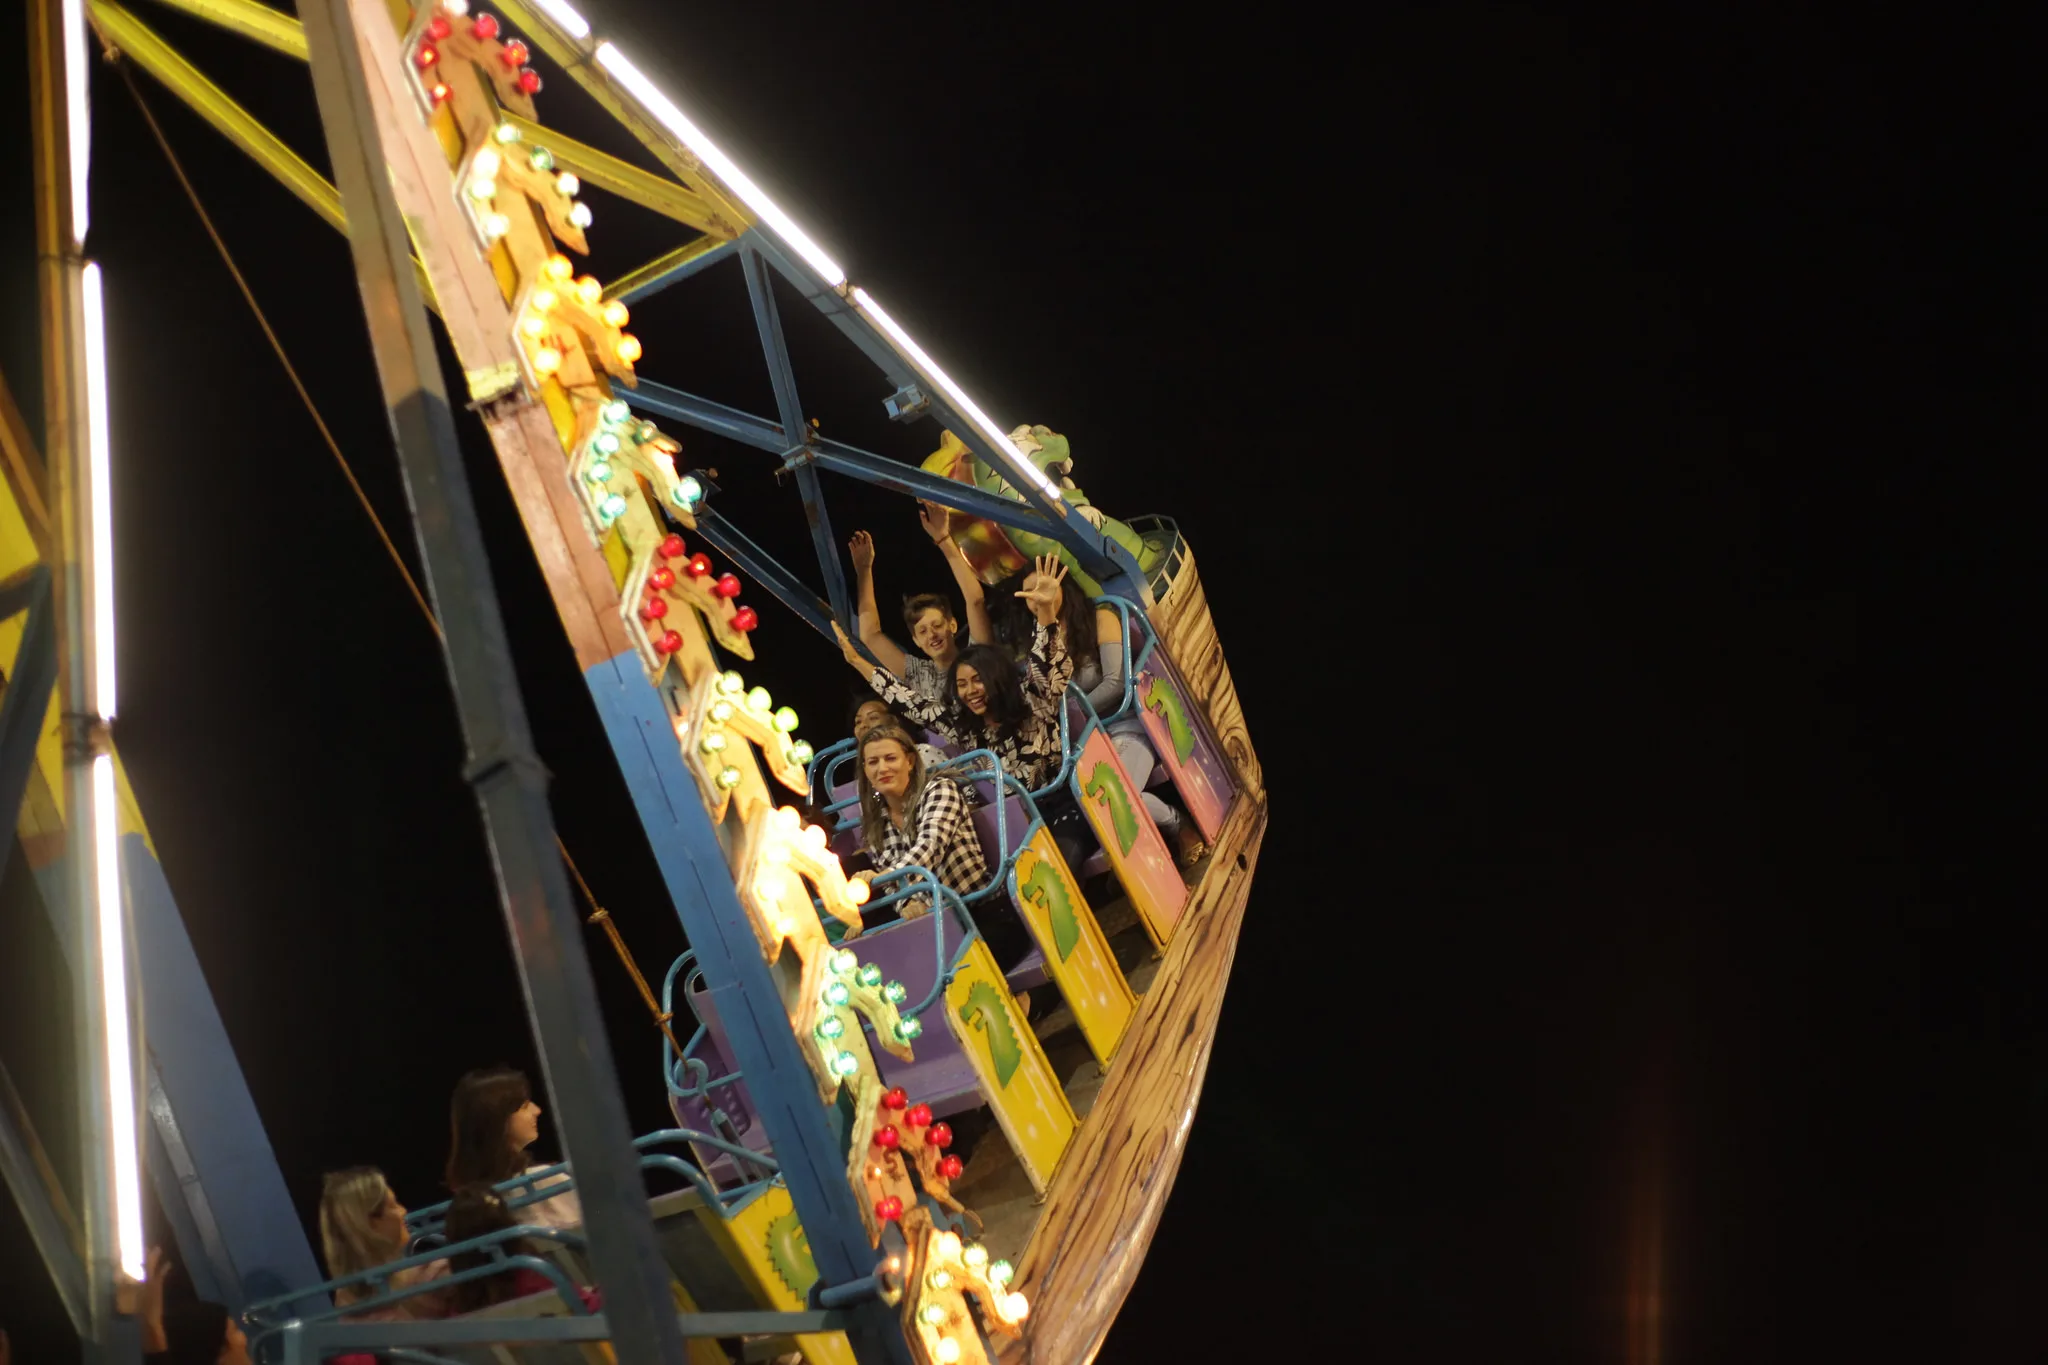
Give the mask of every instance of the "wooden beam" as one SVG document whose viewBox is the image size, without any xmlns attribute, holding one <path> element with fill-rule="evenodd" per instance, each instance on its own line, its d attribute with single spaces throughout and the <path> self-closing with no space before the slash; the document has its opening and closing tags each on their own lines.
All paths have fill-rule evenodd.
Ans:
<svg viewBox="0 0 2048 1365">
<path fill-rule="evenodd" d="M 1020 1263 L 1016 1284 L 1032 1305 L 1022 1341 L 997 1343 L 997 1365 L 1057 1365 L 1094 1359 L 1135 1280 L 1172 1189 L 1201 1092 L 1268 813 L 1265 800 L 1239 796 L 1157 974 L 1134 1015 L 1088 1117 L 1064 1157 Z"/>
</svg>

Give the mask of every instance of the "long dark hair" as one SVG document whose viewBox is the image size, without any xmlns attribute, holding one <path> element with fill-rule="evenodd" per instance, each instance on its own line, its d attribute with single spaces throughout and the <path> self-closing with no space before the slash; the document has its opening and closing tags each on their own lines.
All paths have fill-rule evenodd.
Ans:
<svg viewBox="0 0 2048 1365">
<path fill-rule="evenodd" d="M 986 591 L 985 598 L 998 644 L 1020 659 L 1029 654 L 1037 621 L 1018 594 L 1036 570 L 1028 569 L 1014 573 Z M 1078 660 L 1094 657 L 1098 639 L 1096 606 L 1070 574 L 1062 580 L 1059 619 L 1065 626 L 1064 641 L 1067 652 Z"/>
<path fill-rule="evenodd" d="M 517 1226 L 520 1221 L 501 1195 L 487 1185 L 477 1183 L 457 1190 L 449 1207 L 444 1230 L 450 1246 Z M 454 1285 L 452 1291 L 454 1313 L 469 1313 L 506 1300 L 514 1295 L 513 1271 L 484 1277 Z M 493 1259 L 487 1249 L 460 1252 L 448 1260 L 451 1275 L 486 1265 Z M 505 1256 L 536 1255 L 538 1250 L 523 1239 L 512 1239 L 499 1245 Z"/>
<path fill-rule="evenodd" d="M 889 827 L 889 816 L 885 801 L 869 781 L 865 768 L 865 749 L 871 742 L 894 741 L 905 751 L 910 767 L 910 780 L 906 793 L 906 809 L 914 813 L 922 797 L 928 775 L 917 743 L 905 728 L 892 724 L 872 728 L 859 738 L 856 751 L 857 777 L 863 839 L 870 854 L 879 856 Z"/>
<path fill-rule="evenodd" d="M 969 645 L 956 659 L 948 678 L 951 707 L 965 725 L 983 725 L 998 734 L 1011 734 L 1025 717 L 1027 711 L 1015 661 L 1001 650 L 989 645 Z M 987 708 L 985 715 L 977 716 L 960 702 L 958 694 L 958 674 L 962 666 L 972 666 L 983 684 Z"/>
<path fill-rule="evenodd" d="M 526 1165 L 523 1151 L 512 1148 L 507 1130 L 510 1118 L 532 1099 L 527 1076 L 516 1070 L 499 1068 L 473 1071 L 462 1077 L 451 1098 L 451 1144 L 443 1179 L 452 1192 L 474 1184 L 493 1185 L 520 1173 Z"/>
</svg>

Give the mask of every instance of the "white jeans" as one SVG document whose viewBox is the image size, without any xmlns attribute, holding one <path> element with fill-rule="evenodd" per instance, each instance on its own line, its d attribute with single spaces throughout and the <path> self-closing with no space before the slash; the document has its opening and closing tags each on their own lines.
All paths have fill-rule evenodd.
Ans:
<svg viewBox="0 0 2048 1365">
<path fill-rule="evenodd" d="M 1182 818 L 1181 813 L 1145 788 L 1158 760 L 1144 735 L 1129 731 L 1121 733 L 1111 732 L 1109 737 L 1133 785 L 1160 832 L 1169 839 L 1175 837 L 1181 828 Z"/>
</svg>

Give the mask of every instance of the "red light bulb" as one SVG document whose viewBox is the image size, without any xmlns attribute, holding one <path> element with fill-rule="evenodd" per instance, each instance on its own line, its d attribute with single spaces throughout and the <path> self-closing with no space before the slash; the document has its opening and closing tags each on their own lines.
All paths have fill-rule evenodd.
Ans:
<svg viewBox="0 0 2048 1365">
<path fill-rule="evenodd" d="M 953 1135 L 950 1125 L 943 1122 L 932 1124 L 926 1135 L 926 1140 L 929 1145 L 942 1149 L 950 1145 Z"/>
<path fill-rule="evenodd" d="M 683 642 L 680 634 L 672 630 L 667 632 L 656 642 L 655 647 L 658 653 L 665 655 L 671 654 L 680 649 Z"/>
<path fill-rule="evenodd" d="M 684 569 L 692 578 L 701 578 L 711 573 L 713 564 L 707 554 L 700 552 L 690 557 Z"/>
<path fill-rule="evenodd" d="M 736 597 L 742 589 L 742 585 L 735 575 L 728 572 L 719 576 L 712 587 L 713 593 L 719 597 L 728 598 Z"/>
<path fill-rule="evenodd" d="M 903 1206 L 901 1199 L 895 1196 L 888 1196 L 878 1201 L 875 1206 L 876 1217 L 886 1222 L 896 1221 L 902 1216 Z"/>
<path fill-rule="evenodd" d="M 964 1173 L 964 1163 L 957 1155 L 947 1155 L 938 1164 L 939 1174 L 948 1181 L 957 1180 Z"/>
<path fill-rule="evenodd" d="M 441 15 L 437 15 L 431 19 L 427 28 L 428 36 L 437 41 L 447 38 L 452 30 L 452 26 L 447 18 Z"/>
<path fill-rule="evenodd" d="M 517 84 L 522 91 L 530 95 L 538 93 L 542 87 L 542 79 L 537 72 L 530 68 L 521 71 L 517 80 Z"/>
<path fill-rule="evenodd" d="M 527 63 L 530 57 L 528 49 L 522 41 L 514 39 L 503 44 L 500 53 L 500 59 L 507 67 L 519 67 Z"/>
<path fill-rule="evenodd" d="M 471 35 L 480 40 L 488 40 L 495 37 L 499 31 L 499 23 L 495 16 L 485 13 L 479 15 L 470 26 Z"/>
<path fill-rule="evenodd" d="M 894 1126 L 883 1126 L 876 1130 L 873 1140 L 879 1146 L 886 1149 L 896 1149 L 900 1143 L 900 1134 Z"/>
<path fill-rule="evenodd" d="M 657 590 L 665 590 L 673 586 L 676 578 L 672 570 L 664 566 L 655 569 L 649 574 L 648 582 L 651 587 Z M 679 554 L 681 543 L 679 537 L 671 537 L 677 543 L 677 551 Z"/>
<path fill-rule="evenodd" d="M 665 599 L 659 596 L 649 598 L 643 607 L 641 614 L 643 619 L 651 621 L 664 618 L 668 611 L 668 605 Z"/>
<path fill-rule="evenodd" d="M 732 618 L 731 623 L 734 628 L 742 632 L 750 632 L 758 626 L 758 615 L 752 608 L 743 606 L 737 609 Z"/>
<path fill-rule="evenodd" d="M 672 559 L 680 557 L 684 553 L 685 545 L 682 537 L 677 534 L 670 534 L 660 543 L 659 552 L 663 557 Z"/>
<path fill-rule="evenodd" d="M 450 98 L 451 91 L 444 83 L 436 82 L 430 89 L 430 97 L 433 103 L 437 105 L 444 103 Z"/>
<path fill-rule="evenodd" d="M 921 1128 L 931 1124 L 933 1120 L 933 1114 L 929 1105 L 921 1103 L 910 1108 L 905 1116 L 906 1120 L 911 1126 Z"/>
<path fill-rule="evenodd" d="M 908 1105 L 907 1092 L 901 1087 L 889 1089 L 883 1097 L 882 1102 L 885 1108 L 899 1111 L 905 1109 Z"/>
<path fill-rule="evenodd" d="M 430 43 L 422 43 L 415 55 L 414 59 L 417 67 L 423 71 L 433 66 L 438 60 L 438 50 Z"/>
</svg>

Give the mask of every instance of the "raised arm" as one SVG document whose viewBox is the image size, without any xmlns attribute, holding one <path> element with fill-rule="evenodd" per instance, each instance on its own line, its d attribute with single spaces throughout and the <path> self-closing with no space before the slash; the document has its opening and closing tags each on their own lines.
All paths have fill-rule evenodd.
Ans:
<svg viewBox="0 0 2048 1365">
<path fill-rule="evenodd" d="M 894 675 L 869 663 L 863 659 L 840 625 L 834 621 L 833 629 L 846 661 L 867 680 L 874 691 L 919 724 L 938 731 L 956 742 L 960 741 L 952 726 L 946 709 L 915 692 Z"/>
<path fill-rule="evenodd" d="M 1015 594 L 1024 600 L 1037 624 L 1029 657 L 1025 661 L 1024 696 L 1034 713 L 1044 716 L 1055 715 L 1074 671 L 1074 663 L 1066 648 L 1064 625 L 1058 618 L 1062 586 L 1067 570 L 1055 554 L 1040 557 L 1031 587 Z"/>
<path fill-rule="evenodd" d="M 869 532 L 856 531 L 849 541 L 849 549 L 856 572 L 859 638 L 890 673 L 900 676 L 905 668 L 905 654 L 883 631 L 875 597 L 873 578 L 874 547 Z M 872 666 L 861 659 L 856 666 L 864 675 Z"/>
<path fill-rule="evenodd" d="M 1099 717 L 1106 719 L 1123 703 L 1125 685 L 1122 628 L 1118 613 L 1111 608 L 1097 607 L 1095 611 L 1101 679 L 1087 694 L 1087 699 Z"/>
<path fill-rule="evenodd" d="M 977 644 L 994 644 L 995 640 L 992 624 L 986 605 L 983 586 L 967 559 L 951 535 L 948 509 L 920 500 L 920 520 L 925 530 L 945 558 L 964 601 L 970 641 Z"/>
</svg>

